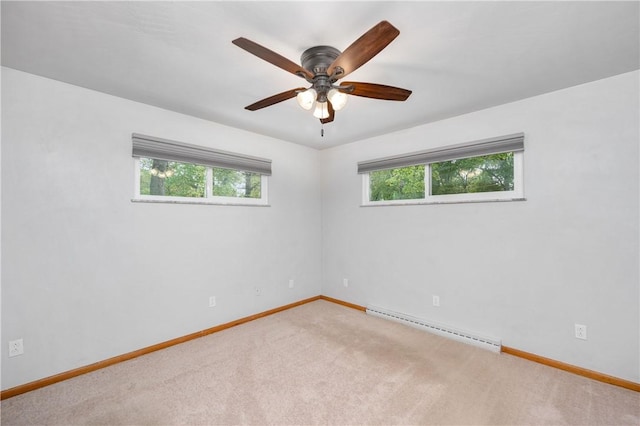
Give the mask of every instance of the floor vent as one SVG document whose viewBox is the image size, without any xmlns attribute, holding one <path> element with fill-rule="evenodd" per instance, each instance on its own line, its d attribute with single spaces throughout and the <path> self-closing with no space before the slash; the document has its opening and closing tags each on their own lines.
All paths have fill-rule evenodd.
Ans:
<svg viewBox="0 0 640 426">
<path fill-rule="evenodd" d="M 482 336 L 469 332 L 456 329 L 445 325 L 439 324 L 408 315 L 373 306 L 367 306 L 366 311 L 367 314 L 391 320 L 424 330 L 446 337 L 483 348 L 495 352 L 501 352 L 501 340 L 494 338 Z"/>
</svg>

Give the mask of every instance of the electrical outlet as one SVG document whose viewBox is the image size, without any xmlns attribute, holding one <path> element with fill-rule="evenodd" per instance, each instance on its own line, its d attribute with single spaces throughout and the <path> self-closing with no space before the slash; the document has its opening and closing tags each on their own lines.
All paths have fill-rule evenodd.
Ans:
<svg viewBox="0 0 640 426">
<path fill-rule="evenodd" d="M 579 339 L 586 340 L 587 340 L 587 325 L 575 324 L 575 337 Z"/>
<path fill-rule="evenodd" d="M 24 353 L 23 338 L 15 340 L 9 342 L 9 357 L 13 357 L 16 356 L 21 355 Z"/>
<path fill-rule="evenodd" d="M 295 280 L 291 279 L 289 281 L 289 288 L 293 288 L 294 286 L 294 281 Z"/>
<path fill-rule="evenodd" d="M 262 289 L 259 287 L 255 287 L 255 294 L 256 296 L 260 296 L 262 293 Z"/>
<path fill-rule="evenodd" d="M 439 296 L 433 294 L 432 299 L 433 306 L 439 307 L 440 305 L 440 300 Z"/>
<path fill-rule="evenodd" d="M 209 299 L 209 307 L 215 307 L 216 305 L 216 300 L 215 296 L 210 296 Z"/>
<path fill-rule="evenodd" d="M 349 285 L 349 280 L 347 278 L 343 278 L 343 285 L 344 287 L 348 287 Z"/>
</svg>

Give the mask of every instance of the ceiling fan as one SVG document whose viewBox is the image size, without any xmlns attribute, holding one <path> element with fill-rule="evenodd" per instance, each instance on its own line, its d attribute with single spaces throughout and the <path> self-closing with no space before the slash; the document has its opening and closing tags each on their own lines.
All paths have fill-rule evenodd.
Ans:
<svg viewBox="0 0 640 426">
<path fill-rule="evenodd" d="M 242 37 L 231 41 L 235 45 L 272 64 L 304 79 L 312 86 L 308 88 L 300 87 L 271 96 L 250 105 L 244 108 L 251 111 L 258 110 L 295 97 L 301 107 L 307 110 L 314 110 L 313 115 L 324 124 L 334 121 L 336 110 L 340 110 L 346 103 L 348 95 L 384 100 L 405 101 L 412 92 L 406 89 L 378 84 L 358 82 L 336 82 L 366 63 L 381 51 L 399 35 L 399 30 L 386 21 L 381 21 L 360 37 L 342 52 L 330 46 L 315 46 L 304 51 L 301 56 L 301 66 L 258 44 Z"/>
</svg>

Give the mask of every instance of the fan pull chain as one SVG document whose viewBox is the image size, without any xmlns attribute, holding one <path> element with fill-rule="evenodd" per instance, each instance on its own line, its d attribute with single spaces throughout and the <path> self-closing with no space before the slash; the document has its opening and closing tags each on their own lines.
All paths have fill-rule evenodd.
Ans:
<svg viewBox="0 0 640 426">
<path fill-rule="evenodd" d="M 324 123 L 321 123 L 321 137 L 324 137 Z"/>
</svg>

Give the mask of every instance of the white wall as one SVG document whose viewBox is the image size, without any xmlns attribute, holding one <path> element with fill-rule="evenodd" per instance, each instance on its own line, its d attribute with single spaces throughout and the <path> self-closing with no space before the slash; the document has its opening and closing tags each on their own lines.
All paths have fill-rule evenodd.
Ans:
<svg viewBox="0 0 640 426">
<path fill-rule="evenodd" d="M 9 69 L 2 68 L 2 348 L 12 339 L 24 337 L 25 355 L 11 358 L 2 350 L 2 390 L 321 293 L 362 305 L 373 304 L 501 338 L 505 345 L 638 382 L 640 349 L 638 115 L 638 71 L 467 115 L 320 152 Z M 355 170 L 358 161 L 522 131 L 525 135 L 525 202 L 381 207 L 360 207 L 361 181 Z M 132 203 L 133 175 L 130 133 L 136 132 L 273 159 L 273 175 L 270 181 L 270 207 L 236 207 Z M 573 323 L 588 324 L 589 341 L 573 338 Z M 433 293 L 441 296 L 441 308 L 430 306 Z M 218 307 L 207 308 L 208 296 L 216 295 Z M 262 297 L 253 293 L 255 285 L 263 287 Z M 288 289 L 288 279 L 295 279 L 295 289 Z M 341 285 L 344 277 L 350 280 L 348 289 Z"/>
<path fill-rule="evenodd" d="M 372 139 L 322 151 L 323 183 L 323 294 L 362 305 L 376 305 L 502 339 L 504 345 L 629 380 L 640 382 L 639 251 L 639 148 L 639 72 L 634 72 Z M 359 161 L 524 131 L 525 135 L 525 202 L 374 207 L 361 207 L 361 177 L 355 173 Z M 574 323 L 588 325 L 588 341 L 574 339 Z M 441 307 L 434 308 L 431 295 L 440 295 Z M 341 284 L 344 277 L 350 280 L 348 289 Z"/>
<path fill-rule="evenodd" d="M 9 69 L 2 68 L 2 390 L 319 294 L 321 289 L 321 215 L 319 177 L 319 155 L 317 151 Z M 270 207 L 245 207 L 131 203 L 134 185 L 130 133 L 135 132 L 273 159 L 273 172 L 269 189 Z M 7 341 L 23 337 L 26 354 L 7 359 Z M 218 307 L 208 308 L 208 296 L 216 295 Z M 255 296 L 253 286 L 262 286 L 262 296 Z M 295 279 L 295 288 L 288 289 L 289 278 Z"/>
</svg>

